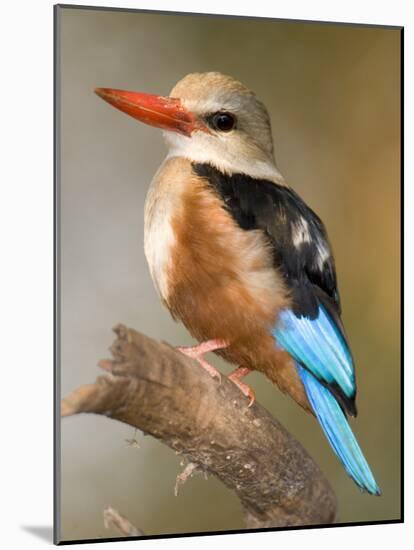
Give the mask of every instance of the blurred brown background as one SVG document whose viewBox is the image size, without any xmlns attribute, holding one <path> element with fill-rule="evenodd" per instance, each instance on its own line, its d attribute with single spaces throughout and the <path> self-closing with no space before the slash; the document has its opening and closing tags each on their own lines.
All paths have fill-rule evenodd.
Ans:
<svg viewBox="0 0 414 550">
<path fill-rule="evenodd" d="M 361 493 L 345 474 L 315 421 L 257 373 L 248 378 L 259 400 L 299 439 L 321 466 L 337 492 L 340 522 L 393 519 L 400 516 L 400 306 L 399 302 L 400 68 L 400 35 L 399 30 L 290 22 L 67 9 L 60 9 L 61 60 L 61 166 L 62 394 L 96 378 L 98 360 L 108 355 L 112 326 L 120 321 L 155 337 L 181 346 L 192 342 L 183 326 L 174 322 L 160 303 L 150 279 L 143 252 L 143 202 L 151 178 L 166 153 L 160 133 L 114 110 L 92 93 L 99 86 L 166 94 L 186 73 L 216 70 L 233 75 L 257 92 L 271 113 L 277 163 L 284 176 L 326 223 L 335 252 L 345 320 L 357 366 L 359 416 L 352 424 L 384 494 L 379 499 Z M 183 486 L 178 497 L 173 494 L 175 477 L 182 469 L 175 454 L 155 440 L 137 433 L 140 449 L 128 447 L 126 440 L 134 437 L 133 429 L 106 419 L 88 415 L 66 419 L 62 424 L 62 538 L 75 539 L 116 535 L 103 528 L 102 509 L 110 503 L 148 534 L 172 533 L 243 528 L 239 502 L 216 479 L 196 476 Z M 231 370 L 221 362 L 223 372 Z"/>
</svg>

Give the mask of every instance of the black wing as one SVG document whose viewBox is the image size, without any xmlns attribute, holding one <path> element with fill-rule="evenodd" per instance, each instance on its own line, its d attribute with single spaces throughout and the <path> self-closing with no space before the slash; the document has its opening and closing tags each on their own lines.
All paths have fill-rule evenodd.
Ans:
<svg viewBox="0 0 414 550">
<path fill-rule="evenodd" d="M 220 196 L 228 210 L 241 228 L 248 230 L 255 229 L 262 229 L 268 237 L 272 246 L 275 264 L 284 276 L 289 287 L 293 292 L 295 313 L 313 317 L 316 304 L 312 296 L 307 296 L 306 290 L 310 285 L 315 286 L 314 293 L 319 294 L 336 312 L 337 317 L 340 313 L 340 299 L 337 287 L 335 265 L 325 228 L 321 220 L 292 189 L 266 180 L 260 180 L 241 174 L 225 175 L 208 164 L 193 164 L 193 168 L 197 175 L 204 177 Z"/>
</svg>

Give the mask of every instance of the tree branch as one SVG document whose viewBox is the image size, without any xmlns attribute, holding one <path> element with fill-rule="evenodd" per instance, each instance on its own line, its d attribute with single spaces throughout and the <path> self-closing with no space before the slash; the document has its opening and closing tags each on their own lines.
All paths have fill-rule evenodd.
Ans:
<svg viewBox="0 0 414 550">
<path fill-rule="evenodd" d="M 129 521 L 130 520 L 121 514 L 111 506 L 108 506 L 103 512 L 105 529 L 109 529 L 110 527 L 114 527 L 120 534 L 126 537 L 144 537 L 144 532 L 139 529 Z"/>
<path fill-rule="evenodd" d="M 101 361 L 99 366 L 107 372 L 98 378 L 94 384 L 82 386 L 62 401 L 62 417 L 84 412 L 101 414 L 126 423 L 154 436 L 206 472 L 213 474 L 238 495 L 243 507 L 247 528 L 275 527 L 332 523 L 336 514 L 336 498 L 330 486 L 318 467 L 303 448 L 285 429 L 282 425 L 257 403 L 248 409 L 246 399 L 232 382 L 223 376 L 221 382 L 212 378 L 195 362 L 165 343 L 161 343 L 122 325 L 113 328 L 118 337 L 111 348 L 114 359 Z"/>
</svg>

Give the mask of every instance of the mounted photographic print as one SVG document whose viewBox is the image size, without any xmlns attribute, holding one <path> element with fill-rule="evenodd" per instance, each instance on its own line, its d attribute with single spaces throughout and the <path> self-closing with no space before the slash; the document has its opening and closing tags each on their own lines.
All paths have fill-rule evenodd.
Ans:
<svg viewBox="0 0 414 550">
<path fill-rule="evenodd" d="M 400 267 L 402 28 L 73 6 L 55 6 L 56 326 L 55 542 L 104 541 L 307 527 L 402 522 Z"/>
</svg>

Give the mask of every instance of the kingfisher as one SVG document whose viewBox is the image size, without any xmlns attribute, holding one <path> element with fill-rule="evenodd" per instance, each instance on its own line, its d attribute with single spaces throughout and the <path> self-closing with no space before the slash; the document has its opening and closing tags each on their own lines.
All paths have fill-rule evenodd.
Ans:
<svg viewBox="0 0 414 550">
<path fill-rule="evenodd" d="M 208 352 L 213 352 L 238 367 L 228 376 L 252 404 L 255 398 L 252 390 L 242 379 L 252 371 L 261 372 L 317 419 L 333 450 L 349 475 L 362 490 L 380 496 L 380 490 L 348 422 L 348 416 L 356 416 L 356 385 L 353 359 L 341 317 L 341 306 L 333 254 L 324 224 L 317 215 L 285 181 L 275 164 L 270 117 L 265 106 L 250 89 L 232 77 L 216 72 L 190 73 L 177 83 L 168 96 L 98 87 L 95 92 L 108 103 L 138 120 L 162 130 L 168 149 L 168 154 L 153 178 L 145 202 L 145 224 L 144 248 L 152 278 L 161 299 L 175 320 L 180 320 L 199 344 L 179 350 L 196 360 L 214 377 L 220 378 L 220 372 L 203 357 Z"/>
</svg>

